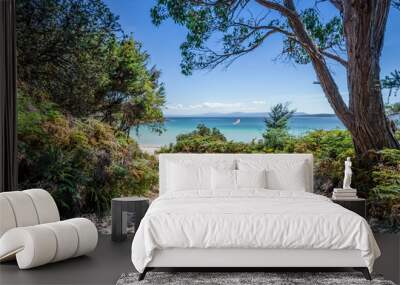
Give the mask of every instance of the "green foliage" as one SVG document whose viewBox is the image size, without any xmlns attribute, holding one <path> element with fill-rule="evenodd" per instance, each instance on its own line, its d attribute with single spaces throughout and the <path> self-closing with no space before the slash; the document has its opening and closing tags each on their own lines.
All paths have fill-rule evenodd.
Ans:
<svg viewBox="0 0 400 285">
<path fill-rule="evenodd" d="M 289 134 L 288 130 L 283 128 L 269 128 L 263 135 L 265 147 L 271 152 L 284 151 L 289 141 L 292 137 Z"/>
<path fill-rule="evenodd" d="M 387 99 L 387 103 L 385 106 L 386 113 L 392 124 L 392 129 L 395 130 L 399 128 L 400 126 L 400 104 L 399 102 L 395 103 L 390 103 L 391 96 L 392 97 L 397 95 L 400 88 L 400 71 L 398 70 L 394 70 L 396 71 L 391 72 L 390 76 L 385 76 L 385 77 L 382 81 L 382 88 L 384 89 L 388 89 L 389 91 Z M 399 137 L 399 133 L 397 133 L 397 137 L 396 138 L 400 141 Z"/>
<path fill-rule="evenodd" d="M 141 45 L 134 41 L 133 38 L 126 38 L 120 41 L 113 40 L 107 49 L 108 54 L 105 66 L 108 77 L 107 81 L 102 88 L 101 94 L 105 94 L 100 103 L 99 110 L 102 115 L 103 121 L 107 122 L 122 131 L 128 133 L 132 126 L 137 127 L 141 124 L 147 124 L 155 131 L 160 132 L 163 130 L 162 125 L 164 121 L 163 114 L 161 108 L 165 103 L 165 92 L 163 84 L 159 83 L 160 72 L 156 68 L 147 69 L 149 55 L 141 50 Z"/>
<path fill-rule="evenodd" d="M 397 130 L 395 133 L 395 137 L 399 142 L 400 140 L 400 130 Z"/>
<path fill-rule="evenodd" d="M 270 111 L 267 118 L 265 118 L 265 122 L 267 130 L 270 129 L 288 129 L 288 122 L 295 112 L 295 110 L 289 110 L 289 103 L 285 103 L 285 104 L 280 103 L 278 104 L 273 106 Z"/>
<path fill-rule="evenodd" d="M 134 141 L 121 132 L 117 132 L 110 126 L 95 119 L 80 120 L 62 115 L 57 106 L 47 101 L 37 103 L 30 97 L 24 95 L 20 92 L 18 98 L 18 139 L 19 187 L 22 189 L 38 187 L 48 190 L 56 200 L 62 216 L 66 217 L 75 216 L 82 212 L 96 212 L 100 214 L 106 212 L 109 208 L 112 197 L 123 195 L 142 195 L 154 189 L 158 183 L 157 160 L 153 157 L 142 153 Z"/>
<path fill-rule="evenodd" d="M 331 193 L 334 187 L 339 187 L 342 183 L 344 169 L 343 164 L 346 158 L 350 157 L 354 158 L 354 150 L 351 137 L 348 131 L 340 130 L 333 130 L 329 131 L 323 130 L 315 130 L 297 138 L 293 152 L 298 153 L 313 153 L 315 161 L 314 176 L 314 189 L 318 192 L 328 195 Z"/>
<path fill-rule="evenodd" d="M 341 159 L 350 156 L 354 156 L 353 143 L 350 135 L 348 131 L 342 130 L 314 130 L 316 131 L 309 132 L 302 136 L 297 139 L 296 145 L 295 152 L 311 152 L 319 159 L 326 159 L 331 158 L 335 160 Z"/>
<path fill-rule="evenodd" d="M 96 106 L 96 87 L 102 85 L 106 76 L 103 70 L 106 53 L 105 48 L 114 37 L 114 32 L 120 31 L 118 20 L 101 0 L 40 0 L 36 1 L 22 0 L 16 3 L 17 40 L 18 58 L 18 78 L 20 86 L 24 83 L 24 87 L 29 90 L 29 94 L 40 97 L 46 95 L 50 96 L 52 100 L 75 115 L 87 114 L 93 111 L 92 106 Z"/>
<path fill-rule="evenodd" d="M 58 105 L 61 112 L 71 114 L 79 119 L 93 116 L 127 133 L 134 127 L 147 122 L 154 131 L 162 132 L 163 117 L 162 108 L 165 103 L 164 86 L 159 81 L 160 72 L 154 67 L 149 68 L 149 55 L 141 49 L 141 45 L 123 34 L 116 16 L 109 10 L 102 0 L 40 0 L 36 1 L 22 0 L 17 2 L 18 87 L 39 101 L 48 99 Z"/>
<path fill-rule="evenodd" d="M 116 17 L 101 0 L 42 0 L 34 1 L 22 0 L 17 2 L 18 94 L 18 139 L 19 185 L 21 189 L 39 187 L 48 190 L 54 197 L 63 216 L 74 216 L 82 212 L 104 213 L 109 209 L 111 197 L 123 195 L 143 195 L 154 189 L 158 182 L 157 163 L 154 157 L 142 153 L 135 142 L 128 135 L 131 129 L 146 123 L 153 131 L 162 132 L 164 117 L 161 109 L 165 103 L 164 86 L 159 82 L 160 72 L 154 67 L 149 68 L 149 56 L 133 38 L 125 36 Z"/>
<path fill-rule="evenodd" d="M 383 78 L 382 81 L 382 88 L 387 89 L 389 89 L 388 102 L 392 95 L 396 96 L 400 88 L 400 71 L 398 70 L 394 70 L 389 76 L 385 76 L 384 80 Z"/>
<path fill-rule="evenodd" d="M 295 110 L 289 110 L 289 103 L 282 104 L 280 103 L 271 108 L 267 118 L 265 118 L 266 131 L 263 135 L 264 141 L 265 146 L 273 152 L 278 150 L 283 151 L 288 142 L 291 138 L 288 132 L 288 124 L 289 120 L 295 112 Z"/>
<path fill-rule="evenodd" d="M 248 152 L 252 152 L 252 147 L 244 143 L 240 143 L 227 140 L 225 136 L 216 128 L 211 129 L 200 123 L 192 133 L 178 135 L 176 139 L 176 144 L 172 144 L 168 147 L 161 148 L 160 152 L 163 153 L 185 152 L 194 153 L 231 153 Z"/>
<path fill-rule="evenodd" d="M 313 8 L 308 8 L 303 11 L 300 16 L 303 23 L 311 38 L 314 40 L 315 44 L 323 50 L 327 50 L 332 48 L 344 46 L 343 27 L 342 19 L 336 16 L 325 23 L 322 22 L 317 9 Z M 307 64 L 311 62 L 308 54 L 300 43 L 289 37 L 283 41 L 283 51 L 282 55 L 298 64 Z"/>
<path fill-rule="evenodd" d="M 391 116 L 395 116 L 400 114 L 400 102 L 396 102 L 398 103 L 394 103 L 386 106 L 387 112 L 388 115 Z"/>
<path fill-rule="evenodd" d="M 373 182 L 374 186 L 369 193 L 369 197 L 370 213 L 372 217 L 371 224 L 374 230 L 379 231 L 383 231 L 400 232 L 400 150 L 394 149 L 385 149 L 378 153 L 378 162 L 375 166 L 372 173 Z"/>
<path fill-rule="evenodd" d="M 309 57 L 299 42 L 295 40 L 294 32 L 288 24 L 286 18 L 277 16 L 276 13 L 270 13 L 272 10 L 246 0 L 222 1 L 208 1 L 158 0 L 151 12 L 154 25 L 159 25 L 164 21 L 169 18 L 179 25 L 186 27 L 188 33 L 185 41 L 181 46 L 182 61 L 181 68 L 183 74 L 190 75 L 195 69 L 211 69 L 223 63 L 228 65 L 238 58 L 260 47 L 270 36 L 280 33 L 283 37 L 283 46 L 282 55 L 301 64 L 309 63 Z M 302 22 L 315 44 L 323 50 L 343 50 L 344 43 L 342 17 L 334 16 L 326 22 L 322 21 L 318 11 L 318 7 L 314 6 L 303 10 L 300 14 Z"/>
<path fill-rule="evenodd" d="M 181 141 L 199 138 L 204 138 L 209 139 L 213 141 L 223 141 L 223 142 L 227 141 L 226 137 L 216 128 L 211 129 L 207 127 L 203 124 L 199 124 L 196 129 L 190 133 L 186 134 L 182 134 L 177 136 L 177 141 Z"/>
</svg>

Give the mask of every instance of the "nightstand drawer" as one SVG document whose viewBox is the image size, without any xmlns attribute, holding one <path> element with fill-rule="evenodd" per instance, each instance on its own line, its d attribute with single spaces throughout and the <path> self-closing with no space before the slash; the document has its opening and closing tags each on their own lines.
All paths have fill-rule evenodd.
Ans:
<svg viewBox="0 0 400 285">
<path fill-rule="evenodd" d="M 361 198 L 357 198 L 359 199 L 349 200 L 351 199 L 345 200 L 332 199 L 333 202 L 338 204 L 345 208 L 350 210 L 358 214 L 364 218 L 366 218 L 366 200 Z"/>
</svg>

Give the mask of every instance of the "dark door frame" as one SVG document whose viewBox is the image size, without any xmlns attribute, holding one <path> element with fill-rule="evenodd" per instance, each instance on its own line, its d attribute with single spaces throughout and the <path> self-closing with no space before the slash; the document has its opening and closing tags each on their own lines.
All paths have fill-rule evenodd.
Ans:
<svg viewBox="0 0 400 285">
<path fill-rule="evenodd" d="M 16 56 L 16 27 L 15 0 L 0 0 L 0 191 L 10 191 L 17 190 L 17 122 L 16 99 L 16 81 L 17 75 L 16 71 L 17 67 Z"/>
</svg>

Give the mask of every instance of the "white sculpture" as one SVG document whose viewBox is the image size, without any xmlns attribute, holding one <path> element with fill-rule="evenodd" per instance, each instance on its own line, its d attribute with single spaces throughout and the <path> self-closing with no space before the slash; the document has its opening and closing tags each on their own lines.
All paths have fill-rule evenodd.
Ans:
<svg viewBox="0 0 400 285">
<path fill-rule="evenodd" d="M 344 178 L 343 185 L 343 189 L 352 189 L 351 186 L 352 169 L 351 168 L 352 164 L 351 159 L 350 157 L 347 157 L 347 159 L 345 162 Z"/>
</svg>

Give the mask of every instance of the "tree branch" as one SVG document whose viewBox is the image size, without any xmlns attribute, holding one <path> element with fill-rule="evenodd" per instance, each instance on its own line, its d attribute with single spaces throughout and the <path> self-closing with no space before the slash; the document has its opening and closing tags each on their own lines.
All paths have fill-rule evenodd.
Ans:
<svg viewBox="0 0 400 285">
<path fill-rule="evenodd" d="M 242 26 L 246 27 L 253 30 L 260 30 L 264 29 L 269 30 L 273 30 L 273 31 L 281 33 L 289 37 L 295 37 L 295 34 L 292 33 L 277 26 L 271 25 L 267 25 L 253 26 L 248 24 L 242 23 L 235 23 L 235 25 Z"/>
<path fill-rule="evenodd" d="M 280 13 L 284 16 L 288 18 L 294 18 L 296 17 L 296 13 L 293 13 L 293 11 L 278 3 L 270 1 L 264 0 L 256 0 L 256 2 L 263 6 L 267 8 L 272 9 Z"/>
<path fill-rule="evenodd" d="M 254 31 L 264 29 L 272 30 L 280 33 L 295 41 L 300 44 L 303 48 L 307 48 L 307 45 L 303 42 L 297 38 L 295 34 L 276 26 L 269 25 L 261 26 L 253 26 L 248 24 L 242 23 L 234 23 L 239 26 L 244 26 Z M 347 61 L 339 56 L 329 52 L 325 50 L 319 49 L 319 52 L 325 56 L 331 59 L 336 61 L 342 65 L 346 68 L 347 68 Z M 249 35 L 251 34 L 250 32 Z"/>
<path fill-rule="evenodd" d="M 281 9 L 287 16 L 289 24 L 297 38 L 304 43 L 304 47 L 310 57 L 310 58 L 322 87 L 329 103 L 336 113 L 348 128 L 352 128 L 352 116 L 339 91 L 338 87 L 331 74 L 328 68 L 323 55 L 317 47 L 307 32 L 299 15 L 296 10 L 293 0 L 284 0 L 285 11 Z M 272 9 L 277 5 L 269 5 Z M 258 0 L 256 1 L 269 2 L 264 0 Z M 288 14 L 286 10 L 291 10 Z M 279 6 L 283 6 L 278 4 L 277 4 Z"/>
<path fill-rule="evenodd" d="M 208 48 L 207 52 L 212 53 L 214 58 L 203 65 L 205 66 L 203 67 L 212 69 L 216 67 L 223 62 L 231 57 L 233 57 L 232 61 L 227 65 L 229 65 L 238 58 L 247 53 L 252 51 L 258 47 L 263 43 L 265 39 L 273 34 L 279 32 L 275 30 L 270 30 L 264 34 L 257 42 L 247 48 L 234 51 L 227 53 L 219 54 L 209 49 Z"/>
<path fill-rule="evenodd" d="M 331 53 L 324 50 L 320 50 L 320 53 L 329 58 L 336 61 L 342 65 L 346 68 L 347 68 L 347 61 L 339 56 Z"/>
</svg>

